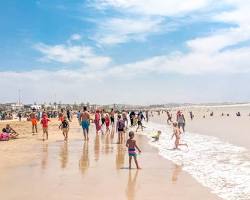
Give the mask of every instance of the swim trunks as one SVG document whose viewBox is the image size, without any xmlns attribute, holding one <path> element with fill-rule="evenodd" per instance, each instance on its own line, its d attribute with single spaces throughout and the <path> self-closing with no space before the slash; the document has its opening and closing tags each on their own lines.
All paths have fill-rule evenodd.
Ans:
<svg viewBox="0 0 250 200">
<path fill-rule="evenodd" d="M 89 121 L 87 120 L 83 120 L 82 123 L 82 127 L 83 129 L 87 129 L 88 131 L 89 127 Z"/>
</svg>

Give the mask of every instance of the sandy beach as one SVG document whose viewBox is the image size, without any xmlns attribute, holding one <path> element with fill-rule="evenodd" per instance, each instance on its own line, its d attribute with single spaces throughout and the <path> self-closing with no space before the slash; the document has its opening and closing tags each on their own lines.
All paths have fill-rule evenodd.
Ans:
<svg viewBox="0 0 250 200">
<path fill-rule="evenodd" d="M 0 158 L 0 170 L 1 175 L 0 184 L 0 188 L 1 198 L 7 200 L 25 199 L 29 200 L 34 199 L 117 199 L 144 199 L 185 199 L 189 200 L 202 199 L 212 200 L 221 199 L 211 193 L 209 189 L 202 186 L 179 166 L 161 157 L 158 153 L 157 149 L 149 145 L 145 136 L 137 135 L 136 138 L 143 153 L 138 156 L 139 162 L 143 169 L 141 170 L 127 170 L 128 160 L 127 151 L 124 145 L 115 145 L 116 137 L 112 138 L 110 135 L 104 136 L 95 136 L 94 127 L 91 125 L 90 142 L 84 142 L 81 129 L 75 119 L 71 124 L 68 142 L 64 142 L 61 133 L 58 129 L 58 121 L 54 120 L 50 125 L 50 132 L 49 141 L 41 142 L 41 129 L 36 137 L 31 135 L 31 126 L 30 122 L 19 122 L 11 123 L 21 134 L 20 139 L 7 142 L 1 142 L 0 151 L 5 153 Z M 5 126 L 1 122 L 0 127 Z"/>
</svg>

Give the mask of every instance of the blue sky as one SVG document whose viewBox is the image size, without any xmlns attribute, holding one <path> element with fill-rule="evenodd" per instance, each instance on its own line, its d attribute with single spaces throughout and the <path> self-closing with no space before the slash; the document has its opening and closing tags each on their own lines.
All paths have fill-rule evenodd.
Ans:
<svg viewBox="0 0 250 200">
<path fill-rule="evenodd" d="M 65 1 L 33 0 L 0 1 L 0 84 L 6 86 L 1 89 L 6 95 L 0 97 L 1 102 L 16 101 L 18 88 L 22 90 L 22 100 L 27 103 L 56 101 L 69 102 L 76 102 L 89 101 L 95 103 L 123 103 L 144 104 L 178 102 L 190 102 L 197 103 L 202 102 L 249 101 L 250 95 L 245 88 L 250 82 L 249 74 L 250 68 L 250 32 L 248 11 L 250 4 L 243 0 L 223 0 L 219 2 L 212 0 L 105 0 L 69 0 Z"/>
</svg>

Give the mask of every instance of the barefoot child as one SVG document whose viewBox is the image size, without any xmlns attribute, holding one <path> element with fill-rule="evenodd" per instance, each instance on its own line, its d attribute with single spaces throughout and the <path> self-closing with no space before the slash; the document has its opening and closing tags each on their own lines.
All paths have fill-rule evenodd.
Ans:
<svg viewBox="0 0 250 200">
<path fill-rule="evenodd" d="M 64 140 L 67 141 L 68 137 L 69 127 L 69 123 L 65 117 L 64 119 L 61 124 L 60 123 L 59 129 L 61 129 L 64 137 Z"/>
<path fill-rule="evenodd" d="M 46 114 L 44 114 L 42 120 L 41 121 L 43 132 L 43 140 L 45 140 L 44 137 L 46 134 L 46 140 L 48 140 L 48 122 L 50 122 L 50 120 L 48 119 Z"/>
<path fill-rule="evenodd" d="M 137 145 L 136 142 L 136 140 L 134 140 L 134 133 L 135 132 L 131 131 L 129 133 L 129 138 L 126 143 L 126 147 L 128 148 L 129 158 L 129 169 L 131 169 L 131 162 L 133 157 L 137 168 L 137 169 L 141 169 L 140 168 L 137 161 L 136 148 L 139 152 L 140 154 L 141 152 L 141 151 Z"/>
<path fill-rule="evenodd" d="M 31 118 L 32 128 L 32 133 L 34 136 L 35 132 L 37 133 L 38 132 L 37 129 L 37 118 L 35 113 L 33 113 L 35 112 L 31 113 L 30 118 Z"/>
<path fill-rule="evenodd" d="M 181 133 L 180 128 L 179 128 L 177 123 L 175 121 L 173 124 L 173 134 L 171 138 L 173 138 L 175 135 L 176 140 L 175 138 L 175 148 L 173 149 L 176 149 L 181 150 L 177 147 L 181 146 L 185 146 L 188 147 L 188 145 L 186 144 L 180 144 L 180 135 Z"/>
<path fill-rule="evenodd" d="M 156 135 L 152 137 L 154 140 L 153 142 L 155 142 L 159 140 L 161 133 L 161 132 L 162 131 L 158 130 Z"/>
</svg>

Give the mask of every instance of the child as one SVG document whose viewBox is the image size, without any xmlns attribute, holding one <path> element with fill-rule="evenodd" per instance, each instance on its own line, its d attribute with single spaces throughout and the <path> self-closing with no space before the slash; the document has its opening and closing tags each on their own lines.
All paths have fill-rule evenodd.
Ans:
<svg viewBox="0 0 250 200">
<path fill-rule="evenodd" d="M 44 141 L 44 136 L 46 133 L 46 140 L 48 140 L 48 122 L 50 122 L 50 120 L 48 119 L 46 114 L 44 114 L 42 120 L 41 121 L 43 132 L 43 139 Z"/>
<path fill-rule="evenodd" d="M 0 141 L 8 141 L 10 139 L 10 135 L 7 133 L 5 127 L 4 129 L 3 127 L 2 132 L 0 135 Z"/>
<path fill-rule="evenodd" d="M 154 139 L 153 143 L 154 142 L 158 141 L 161 134 L 161 132 L 162 131 L 158 130 L 156 135 L 152 137 Z"/>
<path fill-rule="evenodd" d="M 7 123 L 5 130 L 8 135 L 9 133 L 9 137 L 13 139 L 16 139 L 17 138 L 19 134 L 8 124 Z"/>
<path fill-rule="evenodd" d="M 188 145 L 186 144 L 180 144 L 180 135 L 181 133 L 180 128 L 179 128 L 177 123 L 175 121 L 173 124 L 173 134 L 171 138 L 172 139 L 175 135 L 176 140 L 175 141 L 175 148 L 173 149 L 176 149 L 181 150 L 177 147 L 181 146 L 185 146 L 188 147 Z"/>
<path fill-rule="evenodd" d="M 106 114 L 105 119 L 106 131 L 107 132 L 105 133 L 110 132 L 109 125 L 110 127 L 110 119 L 109 114 Z"/>
<path fill-rule="evenodd" d="M 123 136 L 125 127 L 125 123 L 123 119 L 122 120 L 121 115 L 118 115 L 117 125 L 116 126 L 118 134 L 118 144 L 122 144 L 123 140 Z"/>
<path fill-rule="evenodd" d="M 32 128 L 32 132 L 33 136 L 35 132 L 37 133 L 38 132 L 37 129 L 37 118 L 34 112 L 33 114 L 32 112 L 31 117 Z"/>
<path fill-rule="evenodd" d="M 128 148 L 129 158 L 129 169 L 131 169 L 131 162 L 133 157 L 137 168 L 137 169 L 141 169 L 138 164 L 136 154 L 136 148 L 139 152 L 140 154 L 141 152 L 141 151 L 137 145 L 136 144 L 136 140 L 134 140 L 134 133 L 135 132 L 131 131 L 129 133 L 129 138 L 126 143 L 126 147 Z"/>
<path fill-rule="evenodd" d="M 64 137 L 64 140 L 67 141 L 68 139 L 69 125 L 69 124 L 66 118 L 64 118 L 64 119 L 61 124 L 60 123 L 59 129 L 61 129 Z"/>
</svg>

